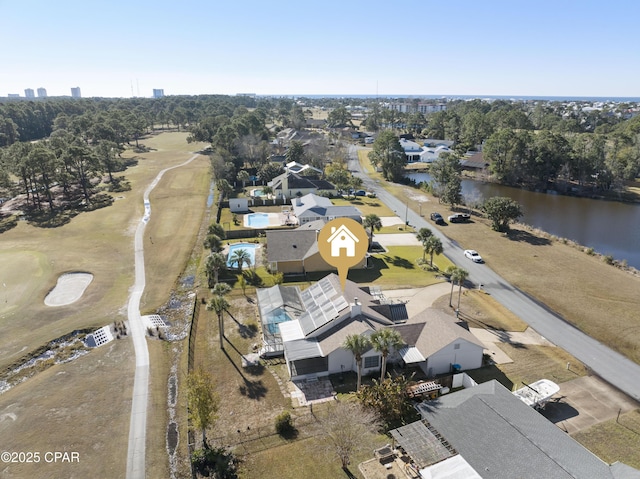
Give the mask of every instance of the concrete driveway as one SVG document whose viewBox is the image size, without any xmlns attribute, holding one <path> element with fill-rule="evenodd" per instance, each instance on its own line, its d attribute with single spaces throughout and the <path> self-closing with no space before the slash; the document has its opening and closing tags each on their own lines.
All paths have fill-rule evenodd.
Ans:
<svg viewBox="0 0 640 479">
<path fill-rule="evenodd" d="M 390 234 L 374 234 L 373 240 L 378 243 L 385 247 L 392 246 L 421 246 L 420 242 L 417 238 L 415 234 L 411 233 L 392 233 Z"/>
<path fill-rule="evenodd" d="M 640 404 L 620 391 L 596 376 L 587 376 L 559 384 L 560 392 L 554 396 L 541 413 L 547 418 L 566 432 L 572 434 L 604 421 L 615 419 L 619 413 L 625 413 L 640 408 Z"/>
</svg>

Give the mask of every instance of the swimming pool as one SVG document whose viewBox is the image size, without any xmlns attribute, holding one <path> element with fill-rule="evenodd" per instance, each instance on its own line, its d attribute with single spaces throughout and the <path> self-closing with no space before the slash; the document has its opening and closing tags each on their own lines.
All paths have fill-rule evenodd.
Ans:
<svg viewBox="0 0 640 479">
<path fill-rule="evenodd" d="M 263 191 L 264 190 L 258 189 L 254 189 L 252 192 L 252 196 L 257 197 L 259 197 L 266 196 Z"/>
<path fill-rule="evenodd" d="M 283 309 L 279 308 L 270 313 L 266 319 L 265 317 L 265 327 L 268 333 L 272 335 L 279 334 L 279 329 L 278 324 L 285 322 L 293 320 Z"/>
<path fill-rule="evenodd" d="M 246 220 L 246 226 L 254 228 L 260 228 L 269 226 L 269 213 L 252 213 L 245 216 Z"/>
<path fill-rule="evenodd" d="M 240 250 L 244 250 L 248 253 L 250 262 L 250 266 L 255 266 L 255 252 L 258 245 L 250 243 L 234 243 L 229 246 L 229 251 L 227 259 L 227 268 L 238 268 L 237 262 L 234 261 L 234 252 Z M 242 266 L 246 266 L 246 263 Z"/>
</svg>

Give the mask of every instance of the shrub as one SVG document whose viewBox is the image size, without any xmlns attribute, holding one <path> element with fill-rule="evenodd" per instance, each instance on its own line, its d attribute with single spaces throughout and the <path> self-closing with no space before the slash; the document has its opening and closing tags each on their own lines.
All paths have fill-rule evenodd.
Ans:
<svg viewBox="0 0 640 479">
<path fill-rule="evenodd" d="M 295 428 L 289 411 L 284 411 L 278 415 L 275 420 L 275 425 L 276 431 L 279 435 L 284 437 L 289 436 L 294 432 Z"/>
<path fill-rule="evenodd" d="M 603 258 L 603 260 L 606 264 L 611 265 L 615 264 L 614 263 L 614 259 L 613 256 L 609 255 L 605 255 Z"/>
<path fill-rule="evenodd" d="M 596 255 L 595 254 L 595 250 L 592 248 L 587 248 L 585 251 L 586 254 L 590 256 Z"/>
</svg>

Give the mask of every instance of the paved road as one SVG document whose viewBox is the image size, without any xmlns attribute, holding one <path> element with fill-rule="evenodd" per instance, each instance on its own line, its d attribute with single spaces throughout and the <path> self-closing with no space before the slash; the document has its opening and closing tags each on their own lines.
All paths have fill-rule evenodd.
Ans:
<svg viewBox="0 0 640 479">
<path fill-rule="evenodd" d="M 596 374 L 634 399 L 640 401 L 640 366 L 580 331 L 544 305 L 510 284 L 485 264 L 476 264 L 465 258 L 461 247 L 416 213 L 409 209 L 407 215 L 408 223 L 417 228 L 429 227 L 442 242 L 445 255 L 456 264 L 461 266 L 469 272 L 469 280 L 476 285 L 483 285 L 483 289 L 547 339 L 571 354 L 587 366 Z M 355 147 L 350 146 L 350 154 L 349 169 L 363 179 L 363 186 L 369 191 L 375 192 L 379 199 L 393 210 L 399 212 L 400 217 L 407 210 L 406 205 L 383 189 L 378 183 L 364 174 L 360 168 Z"/>
<path fill-rule="evenodd" d="M 136 229 L 134 241 L 135 269 L 135 282 L 129 298 L 128 307 L 128 313 L 129 327 L 133 341 L 136 363 L 128 445 L 127 470 L 126 479 L 144 479 L 146 475 L 145 465 L 146 447 L 146 424 L 148 400 L 149 358 L 146 340 L 146 329 L 140 314 L 140 301 L 146 285 L 144 258 L 144 232 L 151 215 L 151 207 L 149 196 L 166 171 L 186 165 L 200 155 L 196 154 L 184 163 L 162 170 L 148 187 L 143 195 L 144 207 L 144 215 Z"/>
</svg>

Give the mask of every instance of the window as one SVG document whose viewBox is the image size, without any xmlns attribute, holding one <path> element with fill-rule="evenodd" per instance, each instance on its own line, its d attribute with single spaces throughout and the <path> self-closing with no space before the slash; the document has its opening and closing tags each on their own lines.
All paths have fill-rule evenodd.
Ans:
<svg viewBox="0 0 640 479">
<path fill-rule="evenodd" d="M 457 343 L 455 344 L 454 345 L 454 350 L 456 350 L 460 349 L 460 345 L 461 344 Z"/>
<path fill-rule="evenodd" d="M 364 358 L 364 368 L 375 368 L 379 367 L 379 356 L 370 356 Z"/>
</svg>

